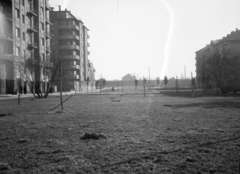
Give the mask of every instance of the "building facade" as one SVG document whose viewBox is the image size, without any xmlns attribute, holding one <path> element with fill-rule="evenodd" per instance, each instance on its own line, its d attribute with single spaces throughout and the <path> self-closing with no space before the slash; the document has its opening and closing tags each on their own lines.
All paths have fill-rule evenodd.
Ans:
<svg viewBox="0 0 240 174">
<path fill-rule="evenodd" d="M 28 59 L 39 59 L 40 63 L 48 62 L 50 57 L 50 27 L 49 14 L 50 8 L 48 0 L 0 0 L 0 24 L 1 22 L 0 31 L 0 94 L 16 94 L 20 85 L 27 89 L 27 85 L 24 79 L 20 75 L 26 75 L 27 71 L 19 66 L 20 64 Z M 38 72 L 34 72 L 39 76 L 39 78 L 43 76 L 43 67 Z M 42 89 L 44 89 L 47 82 L 43 84 Z"/>
<path fill-rule="evenodd" d="M 207 45 L 203 48 L 196 52 L 196 58 L 195 56 L 196 62 L 196 72 L 197 86 L 200 88 L 202 88 L 207 85 L 207 82 L 211 84 L 211 81 L 204 69 L 205 69 L 205 64 L 207 59 L 209 59 L 212 55 L 217 53 L 221 55 L 225 55 L 229 58 L 236 56 L 240 56 L 240 30 L 236 29 L 237 30 L 233 31 L 229 34 L 221 39 L 209 42 L 211 43 Z"/>
<path fill-rule="evenodd" d="M 87 90 L 89 76 L 94 76 L 93 70 L 89 71 L 89 69 L 93 68 L 95 73 L 95 70 L 92 64 L 89 68 L 89 63 L 88 56 L 90 53 L 88 50 L 89 45 L 88 40 L 89 39 L 88 28 L 84 25 L 82 21 L 76 18 L 71 12 L 66 9 L 62 11 L 60 5 L 58 11 L 50 10 L 50 19 L 52 24 L 50 29 L 52 39 L 51 42 L 51 49 L 54 53 L 52 55 L 54 59 L 59 59 L 62 63 L 62 71 L 63 87 L 63 91 L 69 91 L 74 90 L 78 91 Z M 60 82 L 56 81 L 57 87 Z M 59 80 L 59 74 L 57 80 Z M 90 79 L 96 79 L 94 77 Z"/>
</svg>

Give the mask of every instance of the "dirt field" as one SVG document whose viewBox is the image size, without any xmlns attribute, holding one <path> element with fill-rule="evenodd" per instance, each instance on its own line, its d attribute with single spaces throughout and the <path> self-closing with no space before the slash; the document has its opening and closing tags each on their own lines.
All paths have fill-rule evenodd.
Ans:
<svg viewBox="0 0 240 174">
<path fill-rule="evenodd" d="M 59 109 L 49 112 L 53 108 L 59 104 L 59 97 L 52 97 L 45 99 L 34 99 L 26 98 L 21 101 L 21 105 L 17 105 L 17 100 L 0 101 L 0 173 L 40 174 L 61 173 L 152 173 L 194 173 L 198 174 L 205 173 L 220 173 L 229 174 L 238 172 L 240 153 L 240 98 L 227 96 L 201 97 L 196 98 L 159 94 L 148 94 L 146 98 L 139 94 L 137 95 L 79 95 L 71 97 L 64 105 L 64 112 L 60 112 Z M 96 139 L 81 139 L 85 133 L 103 133 Z"/>
</svg>

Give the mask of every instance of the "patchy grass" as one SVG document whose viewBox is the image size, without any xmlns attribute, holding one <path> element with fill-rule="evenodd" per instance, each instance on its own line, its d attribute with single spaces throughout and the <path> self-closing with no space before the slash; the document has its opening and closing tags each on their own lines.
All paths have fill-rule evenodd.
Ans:
<svg viewBox="0 0 240 174">
<path fill-rule="evenodd" d="M 24 98 L 18 106 L 16 100 L 0 101 L 0 114 L 4 114 L 0 118 L 0 173 L 125 173 L 237 173 L 240 145 L 240 129 L 239 106 L 240 98 L 232 97 L 212 97 L 190 98 L 173 96 L 169 97 L 161 94 L 149 95 L 145 97 L 141 95 L 78 95 L 71 98 L 65 103 L 63 113 L 59 110 L 49 111 L 59 104 L 59 98 L 53 97 L 46 99 L 33 100 Z M 85 134 L 90 135 L 104 135 L 104 138 L 91 138 L 81 139 Z"/>
</svg>

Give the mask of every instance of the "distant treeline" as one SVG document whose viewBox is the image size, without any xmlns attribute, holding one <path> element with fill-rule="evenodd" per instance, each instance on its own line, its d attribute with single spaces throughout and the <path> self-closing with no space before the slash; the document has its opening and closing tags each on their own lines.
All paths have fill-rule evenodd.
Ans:
<svg viewBox="0 0 240 174">
<path fill-rule="evenodd" d="M 110 81 L 106 80 L 106 82 L 105 86 L 108 87 L 117 87 L 117 86 L 121 87 L 122 85 L 125 86 L 135 86 L 135 84 L 133 80 L 131 81 L 126 81 L 112 80 Z M 185 79 L 187 80 L 182 79 L 178 79 L 178 87 L 191 87 L 191 79 Z M 169 79 L 168 83 L 166 87 L 172 88 L 170 87 L 176 87 L 176 79 L 172 79 L 174 78 L 170 79 Z M 157 81 L 155 80 L 150 80 L 150 86 L 157 86 Z M 138 80 L 138 86 L 143 86 L 143 80 Z M 163 80 L 161 80 L 160 83 L 160 87 L 165 87 Z M 149 80 L 147 80 L 146 86 L 149 86 Z"/>
</svg>

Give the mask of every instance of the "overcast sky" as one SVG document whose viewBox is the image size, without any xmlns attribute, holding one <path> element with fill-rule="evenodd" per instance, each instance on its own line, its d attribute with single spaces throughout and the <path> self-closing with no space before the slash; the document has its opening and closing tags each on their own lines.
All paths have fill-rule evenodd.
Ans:
<svg viewBox="0 0 240 174">
<path fill-rule="evenodd" d="M 63 9 L 67 8 L 77 17 L 81 18 L 84 23 L 90 30 L 90 37 L 89 41 L 90 45 L 90 54 L 89 58 L 93 63 L 96 70 L 96 79 L 100 78 L 101 75 L 108 80 L 122 79 L 120 78 L 129 73 L 137 75 L 139 77 L 148 76 L 148 70 L 150 66 L 150 77 L 153 79 L 167 75 L 169 78 L 179 76 L 184 73 L 184 66 L 186 66 L 187 77 L 190 77 L 192 71 L 195 77 L 195 52 L 202 48 L 212 40 L 220 39 L 240 27 L 240 0 L 50 0 L 50 4 L 57 10 L 57 5 L 61 5 Z"/>
</svg>

